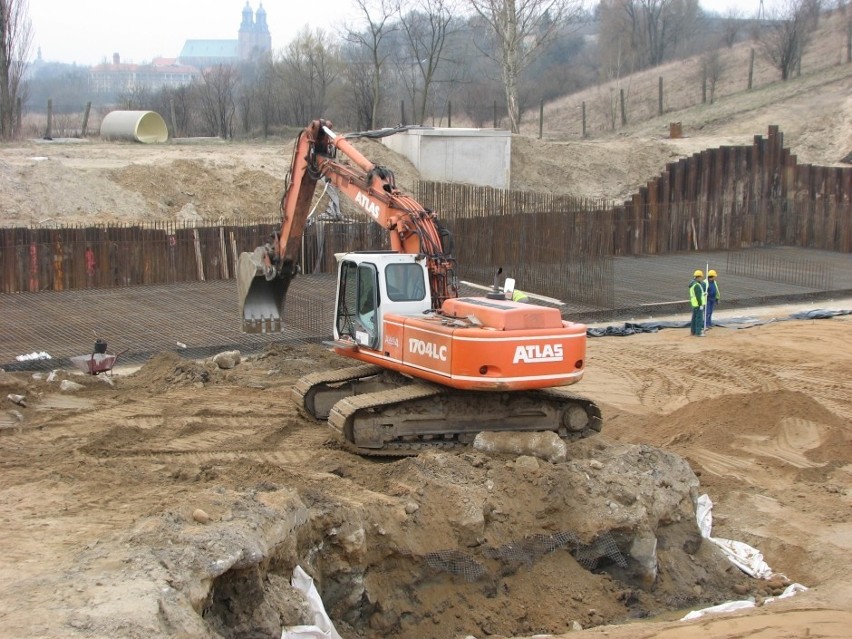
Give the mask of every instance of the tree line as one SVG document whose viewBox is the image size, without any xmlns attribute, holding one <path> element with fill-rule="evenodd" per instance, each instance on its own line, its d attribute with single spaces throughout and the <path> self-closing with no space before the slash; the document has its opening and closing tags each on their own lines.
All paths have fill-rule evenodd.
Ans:
<svg viewBox="0 0 852 639">
<path fill-rule="evenodd" d="M 24 72 L 32 40 L 26 0 L 0 0 L 0 136 L 8 138 L 15 134 L 15 108 L 41 109 L 51 97 L 55 113 L 78 112 L 88 100 L 105 110 L 113 108 L 157 110 L 171 123 L 173 135 L 235 137 L 273 134 L 287 127 L 301 127 L 319 115 L 333 120 L 339 128 L 364 130 L 399 124 L 448 124 L 453 117 L 473 126 L 503 126 L 517 133 L 525 112 L 536 104 L 594 84 L 704 51 L 711 79 L 718 74 L 711 52 L 745 38 L 754 38 L 785 80 L 798 63 L 817 22 L 825 0 L 775 0 L 765 21 L 748 20 L 734 8 L 723 16 L 702 12 L 697 0 L 601 0 L 590 10 L 579 0 L 353 0 L 359 18 L 337 30 L 304 28 L 289 44 L 267 56 L 232 64 L 219 64 L 203 69 L 198 80 L 185 86 L 155 90 L 137 85 L 114 95 L 92 95 L 88 85 L 88 68 L 56 63 L 44 65 L 25 82 Z"/>
</svg>

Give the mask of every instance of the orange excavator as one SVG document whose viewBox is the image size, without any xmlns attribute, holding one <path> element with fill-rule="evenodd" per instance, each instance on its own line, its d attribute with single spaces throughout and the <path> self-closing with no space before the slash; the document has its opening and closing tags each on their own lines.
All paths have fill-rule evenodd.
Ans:
<svg viewBox="0 0 852 639">
<path fill-rule="evenodd" d="M 445 449 L 468 445 L 480 431 L 553 431 L 570 441 L 601 430 L 601 414 L 597 404 L 559 389 L 579 381 L 584 374 L 587 327 L 562 320 L 559 309 L 507 300 L 496 279 L 490 292 L 482 297 L 458 297 L 451 236 L 435 214 L 396 188 L 393 172 L 368 160 L 326 120 L 314 120 L 298 135 L 287 185 L 281 204 L 283 226 L 266 244 L 240 256 L 237 281 L 244 332 L 280 330 L 283 305 L 291 281 L 298 271 L 297 259 L 318 180 L 326 179 L 389 234 L 390 251 L 352 252 L 339 257 L 332 348 L 337 354 L 361 361 L 359 366 L 310 374 L 297 381 L 291 394 L 309 415 L 328 422 L 346 449 L 365 455 L 408 455 L 435 448 Z"/>
</svg>

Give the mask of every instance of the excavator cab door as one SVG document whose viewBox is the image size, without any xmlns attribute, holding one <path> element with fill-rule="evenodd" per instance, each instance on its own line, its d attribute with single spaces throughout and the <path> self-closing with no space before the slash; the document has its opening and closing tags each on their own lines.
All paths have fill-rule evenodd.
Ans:
<svg viewBox="0 0 852 639">
<path fill-rule="evenodd" d="M 340 262 L 335 325 L 337 336 L 350 338 L 360 345 L 372 349 L 378 349 L 380 343 L 379 292 L 377 267 L 373 264 L 363 262 L 359 264 L 350 260 Z"/>
</svg>

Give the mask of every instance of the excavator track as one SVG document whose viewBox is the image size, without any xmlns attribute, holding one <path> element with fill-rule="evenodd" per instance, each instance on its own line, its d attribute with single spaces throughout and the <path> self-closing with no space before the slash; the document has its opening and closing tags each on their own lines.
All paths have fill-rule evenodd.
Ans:
<svg viewBox="0 0 852 639">
<path fill-rule="evenodd" d="M 333 369 L 310 374 L 299 379 L 292 389 L 291 394 L 293 400 L 314 418 L 327 420 L 334 404 L 346 397 L 398 387 L 407 384 L 409 379 L 376 365 L 366 364 L 342 369 Z"/>
<path fill-rule="evenodd" d="M 344 448 L 361 455 L 376 456 L 400 456 L 415 455 L 428 450 L 449 450 L 465 448 L 480 431 L 555 431 L 565 440 L 574 440 L 589 436 L 602 429 L 601 410 L 590 400 L 556 389 L 504 392 L 463 391 L 415 380 L 369 365 L 308 375 L 299 380 L 293 390 L 293 398 L 317 419 L 327 419 Z"/>
</svg>

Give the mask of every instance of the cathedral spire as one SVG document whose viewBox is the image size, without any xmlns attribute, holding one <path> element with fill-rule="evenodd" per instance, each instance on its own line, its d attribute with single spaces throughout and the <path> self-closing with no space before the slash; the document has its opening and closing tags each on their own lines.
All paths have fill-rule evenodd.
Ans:
<svg viewBox="0 0 852 639">
<path fill-rule="evenodd" d="M 247 0 L 244 8 L 242 12 L 242 17 L 241 30 L 251 30 L 254 25 L 253 12 L 249 3 Z"/>
</svg>

